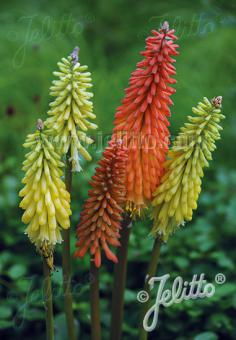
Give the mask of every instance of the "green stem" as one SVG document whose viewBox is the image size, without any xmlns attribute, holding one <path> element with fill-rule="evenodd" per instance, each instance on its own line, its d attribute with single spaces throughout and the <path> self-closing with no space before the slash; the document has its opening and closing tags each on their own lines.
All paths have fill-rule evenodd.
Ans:
<svg viewBox="0 0 236 340">
<path fill-rule="evenodd" d="M 62 258 L 63 278 L 64 300 L 65 311 L 67 326 L 68 334 L 68 338 L 71 340 L 76 340 L 74 318 L 72 304 L 71 281 L 71 272 L 70 249 L 70 229 L 66 229 L 68 230 L 63 230 L 63 243 Z M 71 163 L 69 160 L 69 151 L 66 158 L 65 180 L 67 192 L 71 193 L 72 183 L 72 172 Z"/>
<path fill-rule="evenodd" d="M 50 268 L 49 268 L 45 258 L 43 258 L 43 264 L 44 284 L 44 296 L 45 302 L 46 320 L 46 324 L 47 340 L 54 340 L 54 322 L 53 313 L 52 294 L 51 281 L 50 272 Z"/>
<path fill-rule="evenodd" d="M 142 304 L 141 314 L 140 325 L 140 332 L 139 339 L 141 340 L 145 340 L 148 338 L 148 334 L 143 327 L 143 320 L 150 306 L 150 299 L 151 301 L 150 294 L 151 294 L 150 287 L 148 283 L 148 282 L 150 278 L 155 276 L 156 274 L 157 268 L 160 252 L 161 245 L 162 243 L 162 239 L 158 237 L 155 240 L 152 251 L 151 258 L 150 262 L 149 263 L 147 277 L 148 278 L 145 282 L 144 288 L 142 289 L 148 293 L 149 299 L 148 301 Z"/>
<path fill-rule="evenodd" d="M 120 241 L 122 246 L 118 248 L 118 262 L 115 266 L 114 273 L 114 280 L 112 298 L 112 314 L 111 329 L 111 333 L 110 340 L 120 340 L 122 333 L 123 310 L 124 304 L 124 296 L 126 277 L 127 268 L 127 264 L 128 246 L 130 233 L 131 229 L 130 225 L 131 223 L 131 219 L 129 215 L 125 215 L 122 224 L 121 237 Z"/>
<path fill-rule="evenodd" d="M 95 263 L 91 261 L 90 269 L 91 279 L 90 296 L 91 316 L 91 339 L 94 340 L 100 340 L 101 338 L 101 333 L 100 316 L 99 295 L 99 269 L 93 264 Z"/>
</svg>

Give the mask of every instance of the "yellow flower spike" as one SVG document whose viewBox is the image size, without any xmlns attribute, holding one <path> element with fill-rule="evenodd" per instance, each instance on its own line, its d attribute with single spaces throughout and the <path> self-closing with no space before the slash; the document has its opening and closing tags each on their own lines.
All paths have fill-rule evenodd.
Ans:
<svg viewBox="0 0 236 340">
<path fill-rule="evenodd" d="M 87 145 L 94 143 L 92 139 L 86 136 L 86 131 L 96 129 L 97 125 L 90 122 L 89 119 L 95 119 L 96 117 L 93 113 L 93 104 L 91 100 L 93 94 L 87 90 L 92 86 L 91 81 L 90 72 L 84 72 L 88 69 L 86 65 L 82 66 L 78 61 L 78 48 L 77 46 L 68 58 L 63 58 L 58 64 L 60 72 L 54 72 L 53 74 L 59 77 L 59 80 L 54 80 L 50 89 L 50 95 L 57 98 L 50 104 L 51 109 L 47 112 L 51 117 L 48 118 L 45 123 L 49 132 L 55 137 L 55 143 L 59 144 L 59 149 L 64 155 L 70 150 L 70 160 L 72 164 L 72 171 L 80 171 L 81 168 L 79 160 L 81 155 L 85 160 L 90 161 L 91 157 L 82 144 Z"/>
<path fill-rule="evenodd" d="M 165 241 L 179 226 L 192 219 L 193 210 L 197 209 L 197 203 L 201 188 L 201 179 L 203 176 L 203 168 L 209 166 L 208 160 L 212 160 L 212 153 L 216 147 L 214 142 L 221 137 L 219 131 L 223 128 L 218 124 L 224 117 L 221 113 L 221 109 L 222 97 L 219 96 L 214 98 L 210 101 L 206 98 L 191 110 L 196 116 L 188 116 L 188 122 L 179 130 L 181 131 L 177 137 L 167 155 L 168 159 L 165 164 L 165 174 L 162 178 L 161 183 L 153 195 L 153 202 L 152 200 L 154 224 L 151 232 L 153 236 L 161 235 Z"/>
<path fill-rule="evenodd" d="M 20 191 L 19 195 L 22 199 L 19 206 L 25 211 L 22 217 L 22 222 L 28 225 L 25 231 L 30 240 L 41 254 L 52 262 L 53 256 L 53 249 L 56 243 L 60 243 L 62 240 L 60 232 L 62 228 L 67 229 L 70 225 L 69 215 L 71 215 L 70 204 L 70 194 L 66 191 L 65 186 L 60 177 L 63 174 L 60 168 L 64 165 L 60 161 L 60 157 L 49 140 L 47 134 L 43 132 L 43 122 L 39 119 L 37 125 L 37 130 L 34 134 L 28 135 L 24 144 L 25 148 L 31 148 L 31 152 L 27 153 L 23 168 L 26 173 L 22 182 L 25 184 L 24 188 Z"/>
</svg>

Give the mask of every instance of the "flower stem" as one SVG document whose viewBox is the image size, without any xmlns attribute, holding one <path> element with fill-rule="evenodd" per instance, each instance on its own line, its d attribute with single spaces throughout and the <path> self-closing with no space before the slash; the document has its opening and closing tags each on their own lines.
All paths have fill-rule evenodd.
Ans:
<svg viewBox="0 0 236 340">
<path fill-rule="evenodd" d="M 43 264 L 44 284 L 44 296 L 45 302 L 46 320 L 46 324 L 47 340 L 54 340 L 54 320 L 53 313 L 52 294 L 51 281 L 50 272 L 50 268 L 49 268 L 45 258 L 43 258 Z"/>
<path fill-rule="evenodd" d="M 101 332 L 100 317 L 100 313 L 99 306 L 100 308 L 99 301 L 99 270 L 95 265 L 93 261 L 91 261 L 90 269 L 91 279 L 90 296 L 91 316 L 91 339 L 94 340 L 100 340 L 101 338 Z"/>
<path fill-rule="evenodd" d="M 63 278 L 64 300 L 66 318 L 68 334 L 68 338 L 71 340 L 76 340 L 74 318 L 72 304 L 71 281 L 71 272 L 70 249 L 70 229 L 66 229 L 68 230 L 63 230 L 63 243 L 62 258 Z M 71 193 L 72 183 L 72 172 L 71 163 L 69 160 L 69 156 L 70 150 L 66 157 L 65 180 L 66 188 L 69 193 Z"/>
<path fill-rule="evenodd" d="M 114 273 L 114 281 L 112 297 L 112 314 L 111 329 L 111 333 L 110 340 L 121 340 L 122 328 L 123 314 L 124 298 L 125 284 L 126 280 L 127 264 L 128 246 L 130 233 L 131 229 L 130 225 L 131 223 L 131 219 L 129 215 L 125 215 L 122 224 L 121 237 L 120 241 L 122 246 L 118 248 L 118 262 L 115 266 Z"/>
<path fill-rule="evenodd" d="M 148 338 L 148 334 L 145 330 L 143 326 L 143 320 L 150 306 L 150 293 L 151 295 L 150 287 L 148 283 L 148 282 L 150 278 L 155 276 L 157 268 L 160 252 L 161 245 L 162 243 L 162 239 L 158 236 L 155 240 L 152 251 L 151 258 L 151 259 L 148 266 L 147 281 L 146 279 L 145 284 L 143 290 L 147 292 L 149 298 L 146 302 L 142 304 L 141 314 L 140 325 L 140 332 L 139 339 L 141 340 L 145 340 Z"/>
</svg>

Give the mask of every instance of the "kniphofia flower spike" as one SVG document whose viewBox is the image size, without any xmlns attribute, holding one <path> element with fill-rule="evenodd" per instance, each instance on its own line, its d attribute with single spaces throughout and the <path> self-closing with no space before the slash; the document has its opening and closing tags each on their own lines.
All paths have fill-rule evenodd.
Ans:
<svg viewBox="0 0 236 340">
<path fill-rule="evenodd" d="M 154 198 L 152 202 L 153 207 L 154 225 L 151 233 L 155 236 L 158 234 L 162 235 L 163 239 L 167 240 L 170 234 L 174 232 L 177 227 L 192 219 L 193 210 L 197 209 L 197 203 L 200 192 L 204 168 L 209 166 L 208 160 L 212 160 L 212 152 L 216 149 L 215 141 L 221 137 L 219 131 L 223 128 L 218 124 L 224 117 L 221 113 L 221 107 L 222 97 L 214 97 L 211 102 L 207 98 L 203 98 L 203 102 L 199 102 L 197 107 L 192 109 L 195 116 L 188 116 L 188 122 L 181 130 L 168 154 L 168 159 L 165 164 L 165 175 L 162 177 L 160 185 L 154 193 Z"/>
<path fill-rule="evenodd" d="M 169 141 L 168 118 L 170 114 L 169 106 L 173 104 L 170 97 L 176 90 L 168 85 L 176 82 L 171 76 L 176 74 L 173 64 L 176 61 L 171 57 L 179 54 L 176 50 L 178 46 L 173 42 L 177 39 L 174 34 L 174 30 L 169 30 L 169 26 L 167 22 L 164 23 L 159 31 L 152 30 L 152 35 L 146 39 L 146 50 L 140 54 L 145 58 L 137 64 L 137 69 L 132 73 L 126 93 L 121 105 L 117 110 L 115 117 L 115 127 L 113 131 L 113 139 L 121 137 L 128 150 L 128 158 L 126 176 L 126 180 L 127 194 L 126 198 L 127 204 L 127 210 L 134 214 L 147 204 L 151 200 L 153 192 L 158 185 L 163 172 L 163 165 L 168 147 Z"/>
<path fill-rule="evenodd" d="M 67 58 L 62 58 L 61 62 L 58 62 L 59 72 L 53 72 L 54 75 L 59 77 L 59 80 L 53 80 L 50 95 L 57 98 L 50 104 L 51 108 L 47 113 L 51 116 L 45 123 L 48 128 L 50 133 L 55 136 L 55 142 L 60 145 L 62 153 L 66 154 L 70 148 L 72 167 L 72 171 L 81 171 L 80 161 L 79 163 L 80 156 L 89 161 L 91 157 L 85 148 L 82 144 L 90 144 L 94 141 L 86 135 L 86 132 L 91 129 L 96 129 L 97 125 L 90 122 L 90 119 L 94 119 L 97 117 L 93 113 L 93 104 L 91 100 L 93 94 L 86 89 L 92 87 L 91 80 L 91 76 L 90 72 L 84 72 L 88 69 L 86 65 L 81 65 L 78 61 L 78 48 L 75 48 L 71 55 Z"/>
<path fill-rule="evenodd" d="M 26 158 L 23 164 L 23 170 L 26 172 L 22 182 L 25 185 L 18 195 L 23 198 L 19 206 L 25 211 L 22 217 L 22 222 L 28 225 L 25 231 L 30 240 L 43 255 L 48 258 L 56 243 L 60 243 L 62 240 L 60 230 L 62 228 L 66 229 L 70 227 L 70 223 L 69 216 L 71 215 L 70 204 L 70 195 L 66 190 L 64 182 L 60 178 L 63 174 L 61 169 L 64 165 L 60 160 L 60 156 L 55 150 L 53 145 L 49 140 L 47 135 L 43 131 L 43 122 L 38 120 L 36 132 L 27 136 L 26 141 L 23 145 L 26 148 L 30 148 L 30 152 L 26 154 Z"/>
<path fill-rule="evenodd" d="M 99 166 L 96 170 L 95 174 L 92 178 L 91 184 L 92 188 L 89 192 L 89 197 L 86 201 L 80 216 L 80 221 L 77 230 L 77 234 L 78 240 L 77 244 L 78 249 L 75 254 L 76 257 L 83 257 L 90 247 L 90 252 L 94 259 L 96 267 L 100 267 L 101 263 L 101 250 L 104 250 L 106 257 L 110 260 L 116 263 L 117 258 L 110 248 L 110 246 L 116 247 L 120 245 L 119 238 L 119 232 L 121 228 L 122 213 L 123 211 L 122 207 L 125 201 L 126 190 L 125 185 L 125 170 L 127 157 L 126 150 L 120 141 L 115 142 L 111 141 L 105 150 L 102 158 L 99 162 Z"/>
</svg>

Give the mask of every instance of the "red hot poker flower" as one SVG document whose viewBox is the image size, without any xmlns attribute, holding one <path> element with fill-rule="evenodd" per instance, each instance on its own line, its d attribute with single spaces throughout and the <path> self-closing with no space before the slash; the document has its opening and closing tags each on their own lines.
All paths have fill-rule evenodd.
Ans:
<svg viewBox="0 0 236 340">
<path fill-rule="evenodd" d="M 144 206 L 152 198 L 152 194 L 159 183 L 163 172 L 163 164 L 169 143 L 169 122 L 167 118 L 170 114 L 169 106 L 173 104 L 170 97 L 176 90 L 168 85 L 176 82 L 171 76 L 176 74 L 173 64 L 175 61 L 171 56 L 179 55 L 175 48 L 179 47 L 173 41 L 177 39 L 174 35 L 174 30 L 169 30 L 169 26 L 166 21 L 159 31 L 152 30 L 153 36 L 146 38 L 146 50 L 140 54 L 145 58 L 137 64 L 137 69 L 132 73 L 126 93 L 121 105 L 117 110 L 115 118 L 115 127 L 113 131 L 113 139 L 121 137 L 128 150 L 128 158 L 126 171 L 127 209 L 134 213 Z"/>
<path fill-rule="evenodd" d="M 110 250 L 109 245 L 117 247 L 120 246 L 119 238 L 120 236 L 119 232 L 121 228 L 122 213 L 123 211 L 122 206 L 125 202 L 126 191 L 125 188 L 125 170 L 127 157 L 127 153 L 121 141 L 113 142 L 111 141 L 105 150 L 102 158 L 99 162 L 99 166 L 96 170 L 95 174 L 92 178 L 91 184 L 92 188 L 89 192 L 89 197 L 86 201 L 80 216 L 80 221 L 77 230 L 78 241 L 76 245 L 78 249 L 75 254 L 76 257 L 83 257 L 89 248 L 91 254 L 94 258 L 96 267 L 100 267 L 101 263 L 101 248 L 103 249 L 108 259 L 114 262 L 118 262 L 117 258 L 114 253 Z"/>
</svg>

